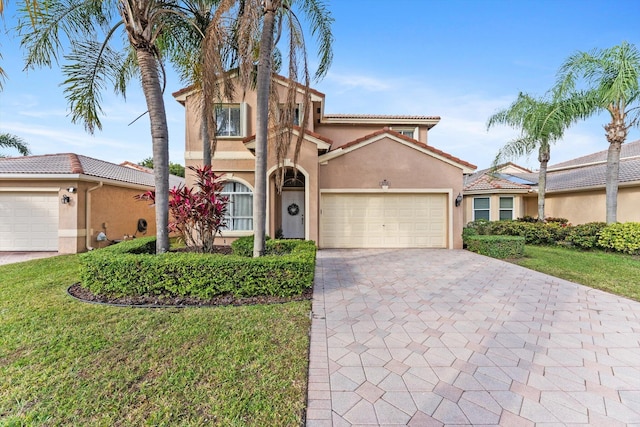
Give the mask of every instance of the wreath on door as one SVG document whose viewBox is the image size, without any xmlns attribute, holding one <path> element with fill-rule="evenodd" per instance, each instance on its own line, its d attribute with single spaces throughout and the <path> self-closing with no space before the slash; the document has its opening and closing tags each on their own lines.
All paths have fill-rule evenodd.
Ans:
<svg viewBox="0 0 640 427">
<path fill-rule="evenodd" d="M 289 214 L 289 215 L 294 216 L 298 215 L 298 214 L 300 210 L 299 206 L 295 203 L 293 203 L 288 206 L 287 210 Z"/>
</svg>

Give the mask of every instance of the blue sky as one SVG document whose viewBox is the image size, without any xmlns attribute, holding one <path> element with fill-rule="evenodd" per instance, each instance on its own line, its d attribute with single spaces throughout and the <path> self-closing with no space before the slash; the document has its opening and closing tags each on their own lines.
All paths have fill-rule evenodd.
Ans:
<svg viewBox="0 0 640 427">
<path fill-rule="evenodd" d="M 518 134 L 507 128 L 486 129 L 486 119 L 499 109 L 508 107 L 520 91 L 540 96 L 553 85 L 558 67 L 573 52 L 614 46 L 625 40 L 640 47 L 640 1 L 634 0 L 519 0 L 515 1 L 499 0 L 332 0 L 327 2 L 334 17 L 334 62 L 327 76 L 312 86 L 326 94 L 326 113 L 435 115 L 443 119 L 429 134 L 430 145 L 482 167 L 488 167 L 500 146 Z M 9 76 L 0 95 L 0 131 L 18 135 L 28 142 L 34 154 L 73 152 L 117 163 L 127 160 L 137 162 L 151 155 L 148 117 L 129 123 L 146 110 L 140 85 L 131 84 L 126 102 L 109 92 L 103 94 L 103 129 L 92 136 L 85 132 L 83 126 L 72 124 L 61 84 L 63 77 L 57 68 L 23 72 L 24 55 L 14 34 L 16 0 L 9 0 L 5 15 L 0 47 L 3 57 L 1 64 Z M 552 164 L 606 148 L 603 126 L 609 119 L 605 114 L 572 127 L 552 149 Z M 170 94 L 184 86 L 170 74 L 165 99 L 169 121 L 171 162 L 184 163 L 184 110 Z M 537 169 L 536 154 L 515 161 L 521 165 Z M 640 139 L 640 132 L 633 128 L 627 141 Z M 310 63 L 315 63 L 313 46 L 310 46 Z"/>
</svg>

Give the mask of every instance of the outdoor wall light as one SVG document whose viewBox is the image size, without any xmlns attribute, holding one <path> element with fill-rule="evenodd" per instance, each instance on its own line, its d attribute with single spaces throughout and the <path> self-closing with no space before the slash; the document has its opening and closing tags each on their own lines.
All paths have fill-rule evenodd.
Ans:
<svg viewBox="0 0 640 427">
<path fill-rule="evenodd" d="M 460 206 L 463 200 L 463 198 L 461 194 L 459 193 L 455 200 L 455 206 L 458 207 Z"/>
<path fill-rule="evenodd" d="M 71 187 L 67 188 L 67 190 L 68 192 L 73 194 L 77 192 L 77 188 L 75 187 Z"/>
<path fill-rule="evenodd" d="M 61 201 L 62 204 L 69 204 L 71 200 L 70 196 L 65 194 L 65 195 L 62 196 Z"/>
<path fill-rule="evenodd" d="M 387 190 L 389 187 L 390 183 L 385 179 L 384 180 L 379 183 L 379 185 L 383 188 L 381 189 Z"/>
</svg>

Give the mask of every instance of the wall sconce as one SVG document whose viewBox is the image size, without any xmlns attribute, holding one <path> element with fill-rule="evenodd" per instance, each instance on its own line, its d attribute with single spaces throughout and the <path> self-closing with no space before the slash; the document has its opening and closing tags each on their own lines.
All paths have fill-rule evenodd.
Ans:
<svg viewBox="0 0 640 427">
<path fill-rule="evenodd" d="M 71 187 L 67 188 L 67 190 L 68 192 L 73 194 L 77 192 L 77 188 L 75 187 Z"/>
<path fill-rule="evenodd" d="M 460 206 L 463 200 L 463 198 L 461 194 L 459 193 L 455 200 L 455 206 L 458 207 Z"/>
<path fill-rule="evenodd" d="M 383 190 L 387 190 L 389 187 L 390 183 L 385 179 L 384 180 L 379 183 L 379 184 Z"/>
<path fill-rule="evenodd" d="M 71 200 L 70 196 L 66 194 L 62 196 L 61 201 L 62 204 L 69 204 Z"/>
</svg>

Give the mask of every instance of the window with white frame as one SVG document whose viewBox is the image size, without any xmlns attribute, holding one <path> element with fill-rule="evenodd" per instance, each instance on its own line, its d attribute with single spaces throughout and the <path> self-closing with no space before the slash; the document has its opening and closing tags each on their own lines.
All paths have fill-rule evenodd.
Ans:
<svg viewBox="0 0 640 427">
<path fill-rule="evenodd" d="M 415 127 L 399 128 L 393 127 L 392 130 L 403 135 L 413 139 L 418 139 L 417 134 L 417 128 Z"/>
<path fill-rule="evenodd" d="M 215 107 L 216 123 L 216 135 L 219 137 L 245 137 L 245 128 L 246 124 L 244 104 L 220 104 Z"/>
<path fill-rule="evenodd" d="M 250 189 L 245 185 L 241 183 L 232 181 L 227 181 L 224 186 L 221 195 L 229 198 L 229 202 L 225 219 L 227 225 L 225 230 L 236 231 L 249 231 L 253 229 L 253 195 Z"/>
<path fill-rule="evenodd" d="M 513 220 L 513 213 L 514 197 L 500 197 L 499 204 L 499 220 Z"/>
<path fill-rule="evenodd" d="M 473 197 L 473 219 L 477 220 L 481 219 L 490 220 L 490 197 Z"/>
</svg>

